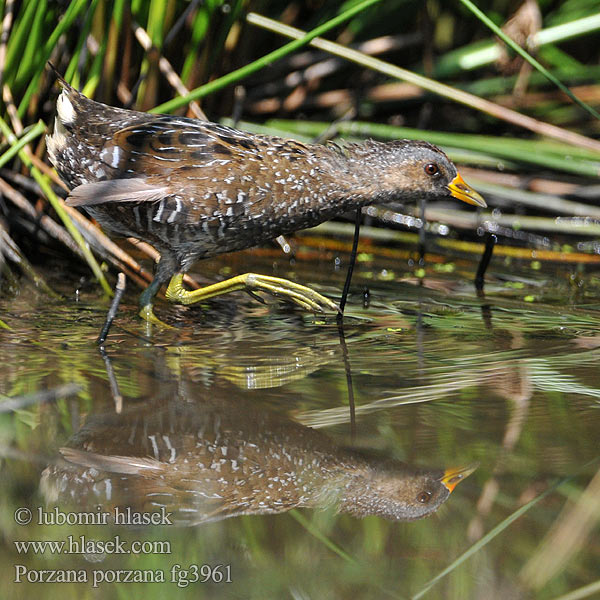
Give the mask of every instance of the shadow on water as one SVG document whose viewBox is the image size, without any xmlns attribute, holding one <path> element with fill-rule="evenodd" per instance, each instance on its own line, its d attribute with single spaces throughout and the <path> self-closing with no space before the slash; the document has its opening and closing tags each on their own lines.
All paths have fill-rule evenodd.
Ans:
<svg viewBox="0 0 600 600">
<path fill-rule="evenodd" d="M 159 311 L 179 328 L 167 331 L 149 328 L 135 318 L 136 290 L 128 290 L 103 351 L 94 344 L 108 306 L 84 287 L 76 302 L 70 300 L 77 283 L 49 279 L 68 299 L 51 300 L 33 290 L 1 302 L 2 318 L 11 328 L 0 335 L 1 380 L 6 412 L 0 414 L 0 447 L 2 451 L 2 506 L 4 582 L 20 597 L 31 597 L 31 578 L 42 569 L 77 571 L 83 579 L 76 585 L 46 584 L 47 597 L 81 597 L 95 592 L 94 583 L 108 596 L 116 591 L 118 572 L 148 571 L 145 596 L 162 596 L 169 588 L 203 597 L 410 597 L 512 514 L 565 476 L 574 475 L 455 569 L 423 597 L 449 598 L 554 596 L 597 580 L 600 549 L 590 535 L 598 521 L 586 507 L 595 494 L 600 412 L 598 313 L 593 301 L 599 286 L 593 273 L 586 276 L 588 296 L 572 290 L 569 272 L 496 265 L 480 298 L 471 284 L 475 265 L 457 262 L 452 272 L 427 265 L 425 277 L 415 278 L 383 260 L 362 263 L 357 271 L 341 336 L 337 323 L 274 304 L 262 305 L 243 295 L 218 300 L 199 311 L 159 304 Z M 147 541 L 146 552 L 115 553 L 92 543 L 77 553 L 21 551 L 15 541 L 82 541 L 93 540 Z M 117 510 L 172 516 L 149 527 L 114 523 Z M 217 583 L 211 570 L 203 587 L 193 581 L 194 566 L 230 565 L 231 584 Z M 72 523 L 49 524 L 38 516 L 55 513 L 74 515 Z M 83 513 L 110 515 L 103 525 L 74 522 Z M 470 472 L 457 466 L 481 465 L 447 500 L 454 485 Z M 20 525 L 15 510 L 30 509 L 32 522 Z M 369 306 L 361 306 L 356 291 L 369 287 Z M 321 284 L 339 290 L 343 272 Z M 305 282 L 322 275 L 299 272 L 297 278 Z M 263 262 L 251 269 L 267 273 L 272 264 Z M 16 565 L 22 565 L 21 583 L 14 583 Z"/>
</svg>

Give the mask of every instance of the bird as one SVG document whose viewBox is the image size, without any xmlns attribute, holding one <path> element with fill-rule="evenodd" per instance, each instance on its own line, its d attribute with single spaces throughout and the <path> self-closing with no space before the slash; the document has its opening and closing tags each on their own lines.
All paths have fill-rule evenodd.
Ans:
<svg viewBox="0 0 600 600">
<path fill-rule="evenodd" d="M 103 512 L 114 514 L 116 508 L 142 513 L 164 510 L 172 516 L 173 524 L 191 526 L 243 515 L 278 514 L 295 508 L 330 509 L 359 518 L 374 515 L 391 521 L 414 521 L 431 515 L 445 503 L 456 486 L 475 470 L 476 465 L 441 468 L 423 468 L 361 450 L 341 446 L 324 433 L 301 424 L 286 416 L 235 395 L 227 388 L 212 387 L 209 395 L 200 388 L 189 386 L 186 397 L 175 394 L 128 404 L 120 415 L 111 406 L 97 407 L 88 415 L 84 424 L 59 451 L 60 455 L 43 471 L 40 487 L 46 502 L 64 507 L 72 504 L 77 512 L 102 508 Z"/>
<path fill-rule="evenodd" d="M 69 206 L 82 207 L 112 236 L 140 238 L 155 247 L 161 255 L 151 283 L 140 296 L 140 317 L 161 324 L 153 309 L 154 298 L 163 284 L 169 281 L 165 296 L 170 301 L 188 305 L 236 290 L 274 294 L 313 312 L 339 311 L 338 306 L 328 298 L 306 286 L 285 279 L 249 272 L 193 291 L 183 288 L 183 276 L 196 261 L 224 253 L 245 249 L 318 224 L 365 205 L 444 197 L 452 197 L 472 205 L 486 207 L 483 197 L 464 181 L 453 163 L 440 148 L 423 141 L 400 140 L 385 142 L 306 144 L 290 139 L 249 133 L 212 122 L 176 116 L 145 113 L 108 106 L 85 97 L 56 73 L 61 86 L 53 133 L 46 138 L 49 159 L 70 191 L 66 201 Z"/>
</svg>

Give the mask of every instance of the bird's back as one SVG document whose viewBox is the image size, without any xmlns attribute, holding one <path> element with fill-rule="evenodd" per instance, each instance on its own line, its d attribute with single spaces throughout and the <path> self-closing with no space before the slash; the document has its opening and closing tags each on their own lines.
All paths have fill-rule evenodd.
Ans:
<svg viewBox="0 0 600 600">
<path fill-rule="evenodd" d="M 148 241 L 162 250 L 173 249 L 187 264 L 202 257 L 245 248 L 330 218 L 328 210 L 338 212 L 337 201 L 341 184 L 339 178 L 331 175 L 345 160 L 339 152 L 320 146 L 310 146 L 282 138 L 254 135 L 210 122 L 166 115 L 157 115 L 115 108 L 88 99 L 62 80 L 63 90 L 57 102 L 57 115 L 54 134 L 48 137 L 49 156 L 61 177 L 71 189 L 69 204 L 83 207 L 106 228 L 116 235 L 137 237 Z"/>
</svg>

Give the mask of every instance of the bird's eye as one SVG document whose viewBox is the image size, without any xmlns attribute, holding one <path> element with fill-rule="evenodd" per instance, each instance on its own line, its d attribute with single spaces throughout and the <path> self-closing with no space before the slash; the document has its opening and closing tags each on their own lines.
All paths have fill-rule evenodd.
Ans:
<svg viewBox="0 0 600 600">
<path fill-rule="evenodd" d="M 432 496 L 431 492 L 427 491 L 422 491 L 417 497 L 417 501 L 423 504 L 424 504 L 428 503 Z"/>
<path fill-rule="evenodd" d="M 425 165 L 424 169 L 427 175 L 432 176 L 433 176 L 439 173 L 439 168 L 437 164 L 433 163 L 429 163 Z"/>
</svg>

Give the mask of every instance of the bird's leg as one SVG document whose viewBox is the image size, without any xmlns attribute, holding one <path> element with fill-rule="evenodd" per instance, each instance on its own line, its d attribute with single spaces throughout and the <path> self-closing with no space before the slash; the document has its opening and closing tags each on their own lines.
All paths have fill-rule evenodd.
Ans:
<svg viewBox="0 0 600 600">
<path fill-rule="evenodd" d="M 139 300 L 140 306 L 139 316 L 147 322 L 169 328 L 171 327 L 162 321 L 154 314 L 153 307 L 153 300 L 160 288 L 163 282 L 159 279 L 155 277 L 148 287 L 144 291 L 141 295 Z"/>
<path fill-rule="evenodd" d="M 328 311 L 339 312 L 338 306 L 326 297 L 305 286 L 284 279 L 252 273 L 248 273 L 192 291 L 186 290 L 183 286 L 183 273 L 178 273 L 172 277 L 166 292 L 166 298 L 171 301 L 189 305 L 220 295 L 239 290 L 260 291 L 269 293 L 276 296 L 280 296 L 310 311 L 317 312 L 324 312 Z"/>
<path fill-rule="evenodd" d="M 140 310 L 138 314 L 141 318 L 150 323 L 158 325 L 167 328 L 172 328 L 162 321 L 154 314 L 153 307 L 153 300 L 163 284 L 168 280 L 170 271 L 172 273 L 174 269 L 171 268 L 168 260 L 161 259 L 157 265 L 154 278 L 148 287 L 141 294 L 139 300 Z"/>
</svg>

